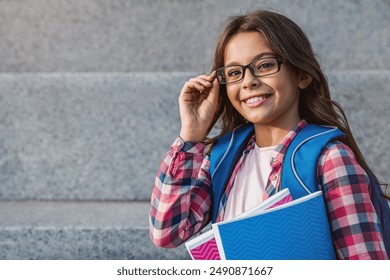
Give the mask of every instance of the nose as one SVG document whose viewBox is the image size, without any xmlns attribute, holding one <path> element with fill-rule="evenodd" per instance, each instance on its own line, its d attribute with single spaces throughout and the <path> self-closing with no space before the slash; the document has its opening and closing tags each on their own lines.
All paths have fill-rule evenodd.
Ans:
<svg viewBox="0 0 390 280">
<path fill-rule="evenodd" d="M 248 66 L 244 71 L 244 77 L 242 83 L 242 87 L 245 89 L 252 89 L 257 87 L 260 85 L 260 81 L 254 76 L 250 68 Z"/>
</svg>

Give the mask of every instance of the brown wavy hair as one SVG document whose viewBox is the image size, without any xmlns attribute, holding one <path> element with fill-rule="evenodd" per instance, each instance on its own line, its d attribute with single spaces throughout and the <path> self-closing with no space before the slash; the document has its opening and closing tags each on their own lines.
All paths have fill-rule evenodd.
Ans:
<svg viewBox="0 0 390 280">
<path fill-rule="evenodd" d="M 217 42 L 214 59 L 213 71 L 224 66 L 224 54 L 226 46 L 233 36 L 242 32 L 258 32 L 262 34 L 269 44 L 274 53 L 279 57 L 285 60 L 298 72 L 302 71 L 308 73 L 313 79 L 310 85 L 305 89 L 300 91 L 299 104 L 299 115 L 309 123 L 336 126 L 347 135 L 340 140 L 351 148 L 359 164 L 367 171 L 371 172 L 353 136 L 345 114 L 342 108 L 338 103 L 331 99 L 327 80 L 318 62 L 314 53 L 310 42 L 305 34 L 298 25 L 288 18 L 280 14 L 274 12 L 262 10 L 257 10 L 244 15 L 234 16 L 229 19 Z M 212 138 L 207 138 L 205 142 L 212 145 L 225 133 L 248 122 L 237 111 L 232 105 L 227 97 L 226 86 L 221 84 L 217 112 L 211 125 L 209 131 L 217 124 L 219 131 L 218 135 Z"/>
</svg>

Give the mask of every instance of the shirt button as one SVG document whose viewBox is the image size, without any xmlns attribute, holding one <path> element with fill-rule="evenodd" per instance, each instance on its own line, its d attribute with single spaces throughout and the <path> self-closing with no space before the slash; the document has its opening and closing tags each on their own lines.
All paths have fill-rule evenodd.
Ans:
<svg viewBox="0 0 390 280">
<path fill-rule="evenodd" d="M 271 181 L 276 181 L 278 177 L 277 175 L 273 175 L 271 178 Z"/>
<path fill-rule="evenodd" d="M 274 163 L 278 162 L 277 158 L 273 157 L 271 161 Z"/>
</svg>

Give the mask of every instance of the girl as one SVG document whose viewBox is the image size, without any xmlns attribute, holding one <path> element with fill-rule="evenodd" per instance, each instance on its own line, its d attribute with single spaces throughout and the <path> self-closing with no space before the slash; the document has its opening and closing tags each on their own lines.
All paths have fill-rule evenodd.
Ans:
<svg viewBox="0 0 390 280">
<path fill-rule="evenodd" d="M 353 137 L 342 109 L 331 99 L 326 79 L 313 53 L 310 43 L 300 28 L 289 19 L 279 14 L 267 11 L 256 11 L 245 15 L 231 18 L 220 36 L 216 49 L 213 70 L 210 75 L 201 75 L 186 82 L 179 96 L 181 127 L 180 134 L 164 158 L 156 178 L 151 200 L 150 223 L 150 236 L 155 245 L 162 247 L 176 247 L 198 232 L 210 221 L 211 207 L 219 207 L 217 221 L 230 219 L 251 208 L 279 190 L 280 177 L 283 159 L 288 145 L 295 136 L 308 123 L 336 126 L 345 133 L 346 137 L 327 146 L 318 161 L 317 177 L 326 202 L 337 257 L 341 259 L 388 259 L 376 214 L 370 199 L 368 185 L 367 166 Z M 205 147 L 211 147 L 225 133 L 246 123 L 253 123 L 255 132 L 245 147 L 245 151 L 237 163 L 227 185 L 221 205 L 212 206 L 212 189 L 209 170 L 210 162 Z M 219 135 L 211 139 L 206 137 L 218 120 L 221 129 Z"/>
</svg>

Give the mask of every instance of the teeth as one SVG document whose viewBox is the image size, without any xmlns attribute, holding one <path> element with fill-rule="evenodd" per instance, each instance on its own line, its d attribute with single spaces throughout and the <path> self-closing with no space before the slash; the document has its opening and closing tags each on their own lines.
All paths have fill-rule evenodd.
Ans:
<svg viewBox="0 0 390 280">
<path fill-rule="evenodd" d="M 265 96 L 258 97 L 254 97 L 246 100 L 245 102 L 248 104 L 249 104 L 261 101 L 267 98 L 268 97 L 270 96 L 268 95 L 263 95 Z"/>
</svg>

